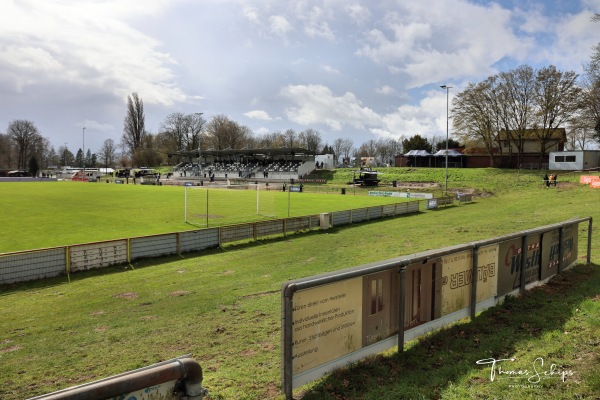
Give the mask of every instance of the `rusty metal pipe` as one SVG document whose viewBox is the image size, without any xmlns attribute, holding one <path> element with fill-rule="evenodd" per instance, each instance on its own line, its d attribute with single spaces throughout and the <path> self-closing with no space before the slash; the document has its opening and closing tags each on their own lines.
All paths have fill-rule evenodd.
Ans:
<svg viewBox="0 0 600 400">
<path fill-rule="evenodd" d="M 206 394 L 206 390 L 201 387 L 203 376 L 201 366 L 191 358 L 181 358 L 167 361 L 97 381 L 62 390 L 30 399 L 31 400 L 104 400 L 140 390 L 159 384 L 177 380 L 181 380 L 185 386 L 186 394 L 190 398 L 200 399 Z"/>
</svg>

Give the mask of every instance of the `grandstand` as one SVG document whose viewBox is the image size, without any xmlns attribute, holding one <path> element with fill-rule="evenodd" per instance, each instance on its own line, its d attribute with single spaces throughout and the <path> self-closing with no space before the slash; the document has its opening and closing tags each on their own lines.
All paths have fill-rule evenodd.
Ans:
<svg viewBox="0 0 600 400">
<path fill-rule="evenodd" d="M 183 151 L 169 154 L 169 157 L 177 156 L 185 160 L 174 167 L 175 178 L 198 179 L 214 181 L 221 181 L 229 179 L 237 179 L 259 181 L 288 181 L 292 179 L 299 179 L 308 174 L 315 168 L 315 153 L 301 148 L 277 148 L 275 149 L 255 149 L 191 151 Z"/>
</svg>

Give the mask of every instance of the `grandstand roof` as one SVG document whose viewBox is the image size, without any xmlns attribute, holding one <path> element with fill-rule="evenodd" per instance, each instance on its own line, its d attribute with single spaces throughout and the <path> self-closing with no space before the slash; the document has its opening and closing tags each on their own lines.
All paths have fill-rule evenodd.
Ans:
<svg viewBox="0 0 600 400">
<path fill-rule="evenodd" d="M 404 156 L 430 156 L 433 155 L 426 150 L 410 150 L 410 151 L 404 154 Z"/>
<path fill-rule="evenodd" d="M 258 149 L 238 149 L 216 150 L 199 150 L 199 149 L 188 151 L 182 151 L 170 153 L 168 155 L 176 155 L 188 157 L 211 156 L 237 156 L 242 155 L 249 156 L 264 155 L 262 156 L 289 155 L 304 155 L 311 156 L 315 155 L 315 152 L 302 148 L 260 148 Z"/>
<path fill-rule="evenodd" d="M 453 157 L 463 156 L 463 155 L 460 151 L 453 149 L 449 149 L 448 152 L 448 156 Z M 447 150 L 443 149 L 435 153 L 434 156 L 444 156 L 446 155 L 446 151 Z"/>
</svg>

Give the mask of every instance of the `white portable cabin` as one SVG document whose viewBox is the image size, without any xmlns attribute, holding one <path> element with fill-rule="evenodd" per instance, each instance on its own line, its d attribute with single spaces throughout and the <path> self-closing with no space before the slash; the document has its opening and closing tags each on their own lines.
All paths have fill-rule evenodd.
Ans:
<svg viewBox="0 0 600 400">
<path fill-rule="evenodd" d="M 335 168 L 334 157 L 333 159 L 333 154 L 322 154 L 320 155 L 315 155 L 315 162 L 320 164 L 321 162 L 323 163 L 323 167 L 324 169 L 328 169 Z"/>
<path fill-rule="evenodd" d="M 558 170 L 575 171 L 591 169 L 600 167 L 600 150 L 575 150 L 571 151 L 549 152 L 549 170 Z"/>
</svg>

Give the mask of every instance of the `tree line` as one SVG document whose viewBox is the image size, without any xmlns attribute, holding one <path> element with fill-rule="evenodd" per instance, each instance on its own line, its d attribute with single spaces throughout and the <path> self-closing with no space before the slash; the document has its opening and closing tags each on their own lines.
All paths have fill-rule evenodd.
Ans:
<svg viewBox="0 0 600 400">
<path fill-rule="evenodd" d="M 35 175 L 37 171 L 51 167 L 69 166 L 76 167 L 127 167 L 175 165 L 184 160 L 174 153 L 187 151 L 262 148 L 302 148 L 318 154 L 333 154 L 335 159 L 350 164 L 353 158 L 372 157 L 380 162 L 392 164 L 396 155 L 412 149 L 438 150 L 445 147 L 445 141 L 438 137 L 428 139 L 418 134 L 406 139 L 371 139 L 357 147 L 350 138 L 336 138 L 331 144 L 324 143 L 321 133 L 310 128 L 300 132 L 290 129 L 255 136 L 251 129 L 223 115 L 216 115 L 207 122 L 202 113 L 187 114 L 179 112 L 170 114 L 161 122 L 158 134 L 146 131 L 143 99 L 135 92 L 127 97 L 127 107 L 121 142 L 117 143 L 112 139 L 106 139 L 96 153 L 87 148 L 85 155 L 80 147 L 74 155 L 68 148 L 66 144 L 55 149 L 41 134 L 33 122 L 26 120 L 11 121 L 5 134 L 0 133 L 0 169 L 24 169 Z M 451 139 L 449 147 L 460 147 L 459 143 Z"/>
</svg>

